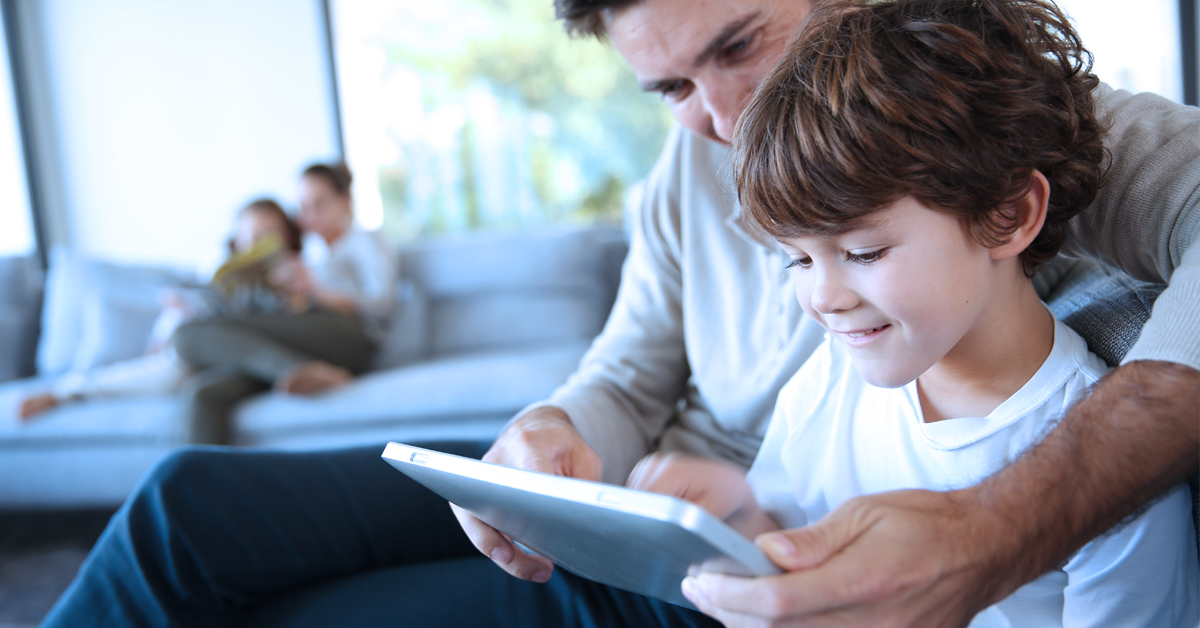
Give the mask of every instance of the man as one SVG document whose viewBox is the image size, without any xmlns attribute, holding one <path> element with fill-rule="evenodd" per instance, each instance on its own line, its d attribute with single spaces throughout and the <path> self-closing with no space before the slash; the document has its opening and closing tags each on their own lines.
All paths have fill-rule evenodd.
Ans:
<svg viewBox="0 0 1200 628">
<path fill-rule="evenodd" d="M 1110 378 L 1033 453 L 979 487 L 948 493 L 913 491 L 875 495 L 850 502 L 813 526 L 764 537 L 763 548 L 790 573 L 775 578 L 735 579 L 704 573 L 690 592 L 699 607 L 728 625 L 962 626 L 981 609 L 1030 580 L 1196 467 L 1200 438 L 1196 404 L 1200 394 L 1200 334 L 1194 314 L 1200 295 L 1200 249 L 1189 249 L 1199 221 L 1200 150 L 1194 133 L 1200 114 L 1156 98 L 1104 91 L 1099 102 L 1115 129 L 1107 145 L 1114 155 L 1109 188 L 1073 227 L 1073 250 L 1098 253 L 1144 280 L 1171 280 L 1137 346 Z M 740 226 L 724 150 L 745 101 L 810 9 L 806 2 L 783 0 L 637 0 L 622 2 L 558 1 L 559 12 L 574 31 L 607 35 L 647 89 L 661 93 L 683 128 L 672 131 L 636 219 L 621 291 L 608 325 L 571 380 L 547 401 L 520 414 L 485 455 L 493 462 L 621 483 L 638 458 L 655 449 L 681 450 L 748 464 L 755 452 L 779 390 L 821 340 L 819 328 L 800 314 L 783 271 L 787 255 L 748 236 Z M 119 513 L 46 625 L 98 624 L 259 625 L 387 624 L 553 626 L 576 625 L 714 625 L 704 616 L 559 573 L 466 514 L 456 513 L 471 543 L 452 527 L 448 509 L 380 464 L 377 448 L 310 454 L 257 454 L 199 450 L 176 455 L 155 471 Z M 470 455 L 469 445 L 431 446 Z M 476 548 L 513 576 L 495 569 Z"/>
</svg>

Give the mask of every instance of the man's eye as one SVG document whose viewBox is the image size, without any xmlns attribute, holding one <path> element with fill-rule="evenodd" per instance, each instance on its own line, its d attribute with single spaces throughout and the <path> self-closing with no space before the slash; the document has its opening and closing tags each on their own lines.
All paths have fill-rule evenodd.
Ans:
<svg viewBox="0 0 1200 628">
<path fill-rule="evenodd" d="M 749 47 L 751 38 L 747 37 L 725 48 L 725 55 L 728 57 L 735 57 L 744 52 Z"/>
<path fill-rule="evenodd" d="M 728 61 L 737 61 L 750 55 L 755 41 L 758 35 L 758 30 L 742 39 L 724 48 L 721 55 Z"/>
<path fill-rule="evenodd" d="M 887 249 L 881 249 L 873 251 L 859 254 L 849 253 L 846 255 L 848 260 L 856 263 L 865 264 L 870 264 L 875 262 L 882 258 L 885 254 Z"/>
<path fill-rule="evenodd" d="M 677 100 L 686 95 L 689 84 L 685 79 L 664 84 L 658 90 L 661 95 L 664 99 L 673 99 Z"/>
<path fill-rule="evenodd" d="M 810 257 L 799 257 L 793 259 L 784 269 L 800 268 L 805 269 L 811 267 L 812 261 Z"/>
</svg>

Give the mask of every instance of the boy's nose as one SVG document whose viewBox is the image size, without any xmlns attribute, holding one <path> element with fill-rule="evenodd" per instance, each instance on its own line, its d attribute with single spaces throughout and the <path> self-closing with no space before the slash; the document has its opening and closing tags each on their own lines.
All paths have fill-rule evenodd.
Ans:
<svg viewBox="0 0 1200 628">
<path fill-rule="evenodd" d="M 829 314 L 847 311 L 858 305 L 859 300 L 855 292 L 851 289 L 835 274 L 818 271 L 814 280 L 811 295 L 811 302 L 813 309 L 822 314 Z"/>
</svg>

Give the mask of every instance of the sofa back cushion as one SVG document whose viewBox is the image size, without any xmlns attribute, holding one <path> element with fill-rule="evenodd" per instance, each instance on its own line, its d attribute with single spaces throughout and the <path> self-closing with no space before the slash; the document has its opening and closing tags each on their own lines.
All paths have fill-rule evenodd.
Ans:
<svg viewBox="0 0 1200 628">
<path fill-rule="evenodd" d="M 626 246 L 623 231 L 613 226 L 581 229 L 559 229 L 499 235 L 476 236 L 419 243 L 401 252 L 401 273 L 423 287 L 429 299 L 430 353 L 435 356 L 470 351 L 504 349 L 590 339 L 600 332 L 612 306 Z"/>
<path fill-rule="evenodd" d="M 71 370 L 84 370 L 140 355 L 145 351 L 154 322 L 161 309 L 162 293 L 165 288 L 193 278 L 187 273 L 168 268 L 123 264 L 94 260 L 60 247 L 52 252 L 42 316 L 42 331 L 37 353 L 37 365 L 39 374 L 56 374 Z"/>
</svg>

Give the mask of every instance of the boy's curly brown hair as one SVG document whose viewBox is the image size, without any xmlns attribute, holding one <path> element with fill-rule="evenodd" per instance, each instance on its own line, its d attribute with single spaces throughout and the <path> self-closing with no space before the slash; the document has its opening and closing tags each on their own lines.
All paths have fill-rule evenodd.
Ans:
<svg viewBox="0 0 1200 628">
<path fill-rule="evenodd" d="M 1012 204 L 1030 190 L 1032 171 L 1040 171 L 1052 184 L 1047 217 L 1041 232 L 1021 257 L 1027 275 L 1056 254 L 1065 239 L 1067 222 L 1093 200 L 1104 175 L 1106 157 L 1092 93 L 1099 81 L 1091 72 L 1091 57 L 1064 14 L 1051 2 L 1039 0 L 861 0 L 849 2 L 819 2 L 782 59 L 760 86 L 738 124 L 735 140 L 737 191 L 751 226 L 775 238 L 838 233 L 853 227 L 855 221 L 910 195 L 927 207 L 959 216 L 977 242 L 990 247 L 1005 243 L 1017 226 Z"/>
</svg>

